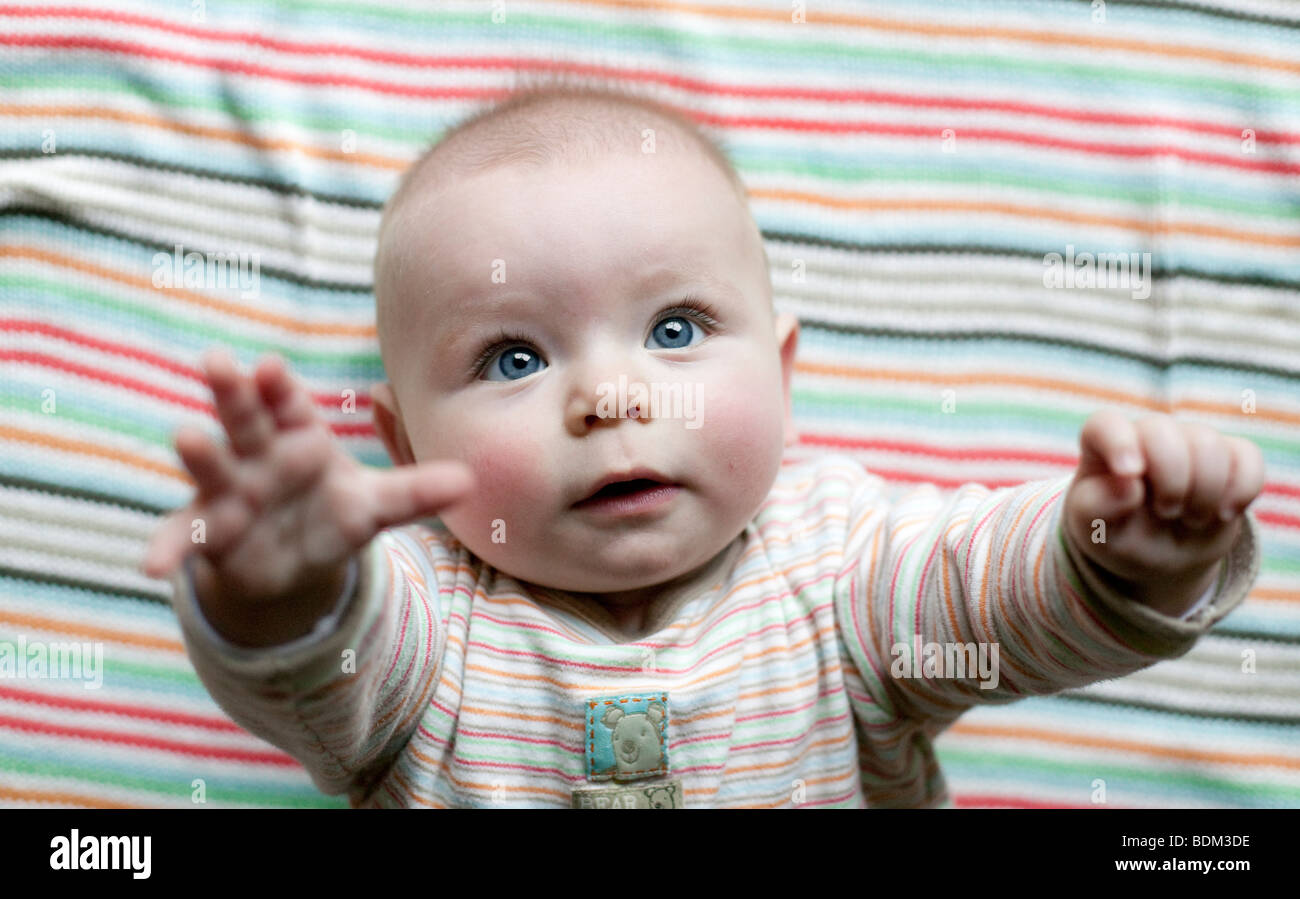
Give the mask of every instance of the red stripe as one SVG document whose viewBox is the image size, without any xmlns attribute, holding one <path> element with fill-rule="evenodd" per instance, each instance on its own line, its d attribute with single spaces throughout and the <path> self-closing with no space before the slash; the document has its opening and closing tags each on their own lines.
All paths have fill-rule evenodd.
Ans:
<svg viewBox="0 0 1300 899">
<path fill-rule="evenodd" d="M 953 806 L 964 808 L 1007 808 L 1040 809 L 1097 808 L 1095 805 L 1073 804 L 1050 802 L 1025 798 L 966 793 L 954 796 Z M 1122 807 L 1107 803 L 1107 808 L 1118 808 Z"/>
<path fill-rule="evenodd" d="M 961 449 L 887 439 L 846 437 L 806 432 L 800 432 L 800 444 L 858 450 L 880 450 L 956 460 L 1016 461 L 1072 468 L 1079 463 L 1079 455 L 1040 451 L 1030 451 L 999 447 Z"/>
<path fill-rule="evenodd" d="M 807 732 L 795 737 L 742 744 L 733 744 L 730 748 L 730 752 L 736 752 L 760 748 L 779 746 L 801 742 L 809 737 L 813 732 L 829 725 L 836 724 L 846 721 L 852 716 L 847 712 L 836 716 L 820 718 L 815 721 Z"/>
<path fill-rule="evenodd" d="M 1079 456 L 1035 451 L 1031 452 L 997 447 L 972 448 L 968 449 L 941 447 L 921 443 L 873 438 L 855 438 L 800 432 L 798 444 L 849 451 L 878 450 L 920 456 L 922 460 L 938 458 L 960 461 L 1016 461 L 1055 465 L 1066 469 L 1060 477 L 1078 465 Z M 1025 478 L 1004 479 L 959 477 L 941 477 L 936 474 L 870 466 L 867 471 L 889 482 L 932 484 L 942 487 L 955 488 L 974 483 L 993 489 L 1024 484 Z M 1279 482 L 1268 482 L 1262 488 L 1260 496 L 1271 495 L 1300 500 L 1300 486 Z M 1259 521 L 1283 526 L 1300 528 L 1300 518 L 1275 512 L 1263 512 L 1256 510 Z M 789 464 L 800 464 L 807 460 L 791 459 Z"/>
<path fill-rule="evenodd" d="M 10 716 L 0 716 L 0 727 L 61 737 L 69 737 L 115 743 L 146 749 L 166 751 L 187 756 L 224 759 L 293 768 L 301 766 L 294 758 L 281 752 L 260 752 L 222 747 L 202 746 L 140 735 L 124 734 L 106 730 L 53 725 Z"/>
<path fill-rule="evenodd" d="M 206 387 L 206 379 L 197 367 L 184 365 L 166 357 L 129 345 L 92 337 L 67 328 L 63 328 L 49 323 L 17 318 L 0 318 L 0 332 L 41 334 L 74 344 L 91 348 L 158 368 Z M 313 393 L 312 398 L 317 406 L 332 409 L 336 407 L 340 398 L 332 394 Z M 368 407 L 372 402 L 368 394 L 358 393 L 355 399 L 358 408 Z"/>
<path fill-rule="evenodd" d="M 205 728 L 216 731 L 236 733 L 242 733 L 243 729 L 228 720 L 206 717 L 149 707 L 120 703 L 102 702 L 0 686 L 0 698 L 56 708 L 113 714 L 131 718 L 150 719 L 175 724 Z"/>
<path fill-rule="evenodd" d="M 523 736 L 519 734 L 472 730 L 458 725 L 457 734 L 484 739 L 494 739 L 508 741 L 515 741 L 540 745 L 550 745 L 559 748 L 572 755 L 583 755 L 584 749 L 580 746 L 576 749 L 570 745 L 556 740 Z M 422 731 L 426 730 L 421 726 Z"/>
<path fill-rule="evenodd" d="M 1258 522 L 1276 527 L 1283 527 L 1300 530 L 1300 516 L 1296 516 L 1273 512 L 1261 511 L 1257 511 L 1254 513 Z"/>
<path fill-rule="evenodd" d="M 145 382 L 115 374 L 93 367 L 72 362 L 49 354 L 16 350 L 0 350 L 0 362 L 6 361 L 43 367 L 107 384 L 126 393 L 132 392 L 149 396 L 196 412 L 200 412 L 215 420 L 216 408 L 210 403 L 151 386 Z M 374 437 L 375 433 L 372 419 L 355 422 L 328 422 L 334 434 L 340 437 Z M 331 407 L 337 402 L 332 397 L 329 402 Z"/>
<path fill-rule="evenodd" d="M 119 375 L 44 353 L 19 350 L 0 350 L 0 361 L 8 361 L 52 368 L 130 391 L 154 397 L 196 411 L 203 412 L 215 417 L 215 410 L 212 405 L 187 396 L 155 387 L 145 382 Z"/>
<path fill-rule="evenodd" d="M 571 785 L 585 782 L 585 777 L 581 775 L 569 775 L 559 769 L 553 767 L 474 760 L 456 757 L 452 764 L 457 767 L 484 768 L 525 771 L 538 774 L 549 774 L 566 781 Z"/>
<path fill-rule="evenodd" d="M 839 795 L 819 800 L 807 800 L 799 805 L 802 807 L 812 807 L 844 802 L 854 798 L 857 794 L 857 790 L 851 790 Z"/>
<path fill-rule="evenodd" d="M 61 49 L 86 49 L 129 54 L 146 58 L 199 65 L 212 69 L 305 84 L 362 88 L 376 92 L 425 98 L 497 99 L 509 90 L 461 89 L 441 86 L 419 87 L 331 73 L 300 73 L 264 66 L 166 51 L 133 42 L 84 37 L 45 35 L 0 36 L 0 44 Z M 1235 155 L 1206 153 L 1172 146 L 1130 145 L 1069 140 L 1001 129 L 962 129 L 958 135 L 966 140 L 986 140 L 1070 150 L 1094 154 L 1152 158 L 1175 157 L 1189 161 L 1249 171 L 1282 174 L 1300 174 L 1300 164 Z M 758 128 L 813 133 L 863 133 L 933 139 L 939 134 L 933 126 L 887 125 L 869 122 L 848 123 L 786 118 L 717 116 L 688 109 L 680 110 L 698 121 L 729 128 Z M 512 71 L 530 68 L 573 72 L 598 68 L 589 66 L 560 66 L 547 61 L 529 66 L 519 59 L 495 60 L 496 68 L 507 64 Z M 470 60 L 446 58 L 461 68 L 487 68 L 491 59 Z M 629 80 L 646 80 L 628 73 L 618 73 Z"/>
<path fill-rule="evenodd" d="M 1189 161 L 1259 172 L 1286 174 L 1300 174 L 1300 164 L 1279 160 L 1248 159 L 1235 155 L 1209 153 L 1172 146 L 1088 142 L 1002 129 L 964 127 L 955 130 L 957 138 L 969 141 L 976 139 L 1078 151 L 1092 154 L 1156 159 L 1171 156 Z M 716 126 L 734 128 L 760 128 L 801 132 L 842 133 L 862 133 L 935 139 L 940 135 L 935 127 L 926 125 L 889 125 L 872 122 L 822 122 L 800 119 L 725 116 L 694 113 L 696 118 Z"/>
<path fill-rule="evenodd" d="M 627 72 L 608 67 L 573 67 L 596 74 L 664 84 L 710 96 L 748 97 L 758 99 L 870 104 L 948 110 L 998 111 L 1070 121 L 1140 127 L 1160 127 L 1241 139 L 1241 128 L 1190 119 L 1143 116 L 1052 107 L 1015 101 L 944 96 L 926 96 L 867 90 L 842 90 L 761 85 L 734 85 L 650 71 Z M 141 15 L 66 7 L 31 8 L 0 5 L 0 15 L 16 18 L 74 18 L 134 25 L 202 40 L 259 46 L 283 53 L 308 56 L 349 57 L 360 60 L 425 69 L 494 68 L 512 70 L 530 66 L 527 60 L 491 58 L 470 59 L 376 50 L 345 44 L 280 40 L 250 31 L 222 31 L 209 27 L 193 27 Z M 1256 143 L 1300 144 L 1300 134 L 1257 129 Z"/>
</svg>

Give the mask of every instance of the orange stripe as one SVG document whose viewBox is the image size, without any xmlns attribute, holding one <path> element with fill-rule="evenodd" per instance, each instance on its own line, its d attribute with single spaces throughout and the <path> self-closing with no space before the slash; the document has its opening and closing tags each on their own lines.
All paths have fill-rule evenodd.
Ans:
<svg viewBox="0 0 1300 899">
<path fill-rule="evenodd" d="M 692 619 L 676 622 L 666 626 L 661 632 L 669 632 L 687 630 L 703 623 L 709 613 L 705 612 Z M 743 591 L 764 581 L 771 579 L 771 575 L 759 575 L 735 583 L 729 589 L 729 594 Z M 527 600 L 512 597 L 492 600 L 492 604 L 496 604 L 536 608 L 536 604 Z M 814 565 L 837 554 L 840 550 L 830 549 L 814 557 L 805 564 Z M 817 520 L 818 527 L 827 522 L 846 521 L 846 516 L 830 513 Z M 458 574 L 469 569 L 462 565 L 444 565 L 435 566 L 435 570 L 440 571 L 446 570 Z M 449 640 L 456 639 L 453 635 Z M 458 646 L 464 647 L 457 641 Z"/>
<path fill-rule="evenodd" d="M 1271 754 L 1251 754 L 1188 748 L 1167 747 L 1136 741 L 1077 734 L 1067 734 L 1031 727 L 1024 728 L 987 725 L 958 721 L 948 730 L 971 736 L 1029 739 L 1069 746 L 1078 746 L 1136 752 L 1161 758 L 1256 767 L 1271 766 L 1300 770 L 1300 758 Z"/>
<path fill-rule="evenodd" d="M 1261 588 L 1255 587 L 1249 593 L 1247 599 L 1251 599 L 1300 603 L 1300 591 L 1293 589 L 1269 588 Z"/>
<path fill-rule="evenodd" d="M 1053 532 L 1043 542 L 1036 556 L 1033 568 L 1033 583 L 1035 591 L 1035 599 L 1041 621 L 1046 622 L 1051 621 L 1051 616 L 1047 608 L 1045 592 L 1036 589 L 1039 582 L 1042 563 L 1045 557 L 1049 542 L 1054 542 L 1057 536 Z"/>
<path fill-rule="evenodd" d="M 809 785 L 823 783 L 834 783 L 853 779 L 858 772 L 850 771 L 838 776 L 830 776 L 805 780 L 804 784 Z M 779 800 L 774 803 L 759 803 L 747 804 L 745 808 L 774 808 L 783 807 L 792 802 L 792 798 Z M 718 790 L 684 790 L 687 795 L 715 794 Z"/>
<path fill-rule="evenodd" d="M 309 322 L 294 317 L 278 315 L 258 309 L 255 305 L 226 302 L 182 287 L 166 288 L 155 287 L 151 277 L 134 276 L 64 254 L 29 245 L 11 245 L 0 248 L 0 258 L 8 257 L 35 260 L 75 271 L 134 289 L 164 294 L 170 302 L 174 301 L 216 311 L 236 319 L 259 322 L 277 327 L 296 335 L 315 336 L 340 336 L 362 338 L 377 338 L 376 326 Z"/>
<path fill-rule="evenodd" d="M 967 638 L 972 635 L 966 635 L 960 626 L 953 599 L 949 571 L 950 566 L 946 563 L 946 559 L 941 555 L 939 566 L 942 573 L 942 587 L 944 602 L 950 626 L 957 642 L 970 642 Z M 944 532 L 942 539 L 946 556 L 949 536 L 954 529 L 970 523 L 972 517 L 968 516 L 956 522 L 951 522 Z"/>
<path fill-rule="evenodd" d="M 0 424 L 0 438 L 39 446 L 111 460 L 135 468 L 170 477 L 190 484 L 194 483 L 188 474 L 174 467 L 145 458 L 138 455 L 88 441 L 70 439 Z"/>
<path fill-rule="evenodd" d="M 49 802 L 91 808 L 151 808 L 156 806 L 127 803 L 79 794 L 59 791 L 27 790 L 16 789 L 0 786 L 0 799 L 19 801 Z"/>
<path fill-rule="evenodd" d="M 91 637 L 104 641 L 155 649 L 168 650 L 182 655 L 186 652 L 183 643 L 162 638 L 130 633 L 91 626 L 81 622 L 61 621 L 49 618 L 7 610 L 0 610 L 0 622 L 17 625 L 64 634 Z"/>
<path fill-rule="evenodd" d="M 548 795 L 560 798 L 568 802 L 571 798 L 571 793 L 553 789 L 534 786 L 508 786 L 504 784 L 496 785 L 466 780 L 461 781 L 448 769 L 445 773 L 448 780 L 458 787 L 482 790 L 489 792 L 499 789 L 505 792 L 515 793 Z"/>
<path fill-rule="evenodd" d="M 1180 411 L 1200 412 L 1220 417 L 1240 417 L 1240 404 L 1179 400 L 1171 402 L 1098 387 L 1084 387 L 1075 382 L 1044 377 L 989 371 L 972 371 L 961 374 L 932 374 L 919 370 L 904 371 L 801 361 L 795 363 L 795 370 L 802 373 L 860 380 L 872 380 L 896 384 L 899 380 L 921 383 L 968 386 L 992 385 L 1025 387 L 1056 392 L 1073 396 L 1093 398 L 1109 402 L 1139 406 L 1153 411 L 1171 414 Z M 1261 408 L 1250 418 L 1274 423 L 1300 426 L 1300 414 Z"/>
<path fill-rule="evenodd" d="M 1076 29 L 1067 33 L 985 25 L 970 27 L 923 22 L 911 22 L 872 16 L 827 12 L 817 9 L 808 11 L 806 19 L 808 25 L 835 25 L 895 33 L 909 33 L 927 37 L 949 37 L 968 38 L 983 42 L 993 39 L 1016 41 L 1059 47 L 1090 47 L 1102 50 L 1121 50 L 1180 59 L 1192 59 L 1300 73 L 1300 63 L 1251 53 L 1115 37 L 1092 36 Z M 790 24 L 792 15 L 786 10 L 755 10 L 742 7 L 703 6 L 665 0 L 582 0 L 581 6 L 603 6 L 624 9 L 670 11 L 704 17 Z"/>
<path fill-rule="evenodd" d="M 546 683 L 566 690 L 596 692 L 605 689 L 608 685 L 597 682 L 569 681 L 561 681 L 539 674 L 527 674 L 515 671 L 505 671 L 482 665 L 466 664 L 465 670 L 509 680 L 522 680 Z M 833 625 L 827 628 L 818 629 L 814 634 L 800 641 L 772 647 L 757 653 L 743 655 L 741 664 L 772 654 L 796 651 L 818 639 L 833 633 L 835 629 Z M 734 665 L 680 684 L 679 689 L 719 679 L 725 675 L 739 670 L 740 665 Z"/>
<path fill-rule="evenodd" d="M 490 717 L 498 717 L 505 716 L 512 720 L 520 720 L 546 723 L 581 732 L 585 731 L 585 725 L 562 718 L 545 715 L 532 715 L 519 713 L 512 711 L 504 711 L 474 706 L 464 705 L 460 711 L 475 713 Z"/>
<path fill-rule="evenodd" d="M 1013 632 L 1021 647 L 1026 648 L 1035 661 L 1039 660 L 1033 649 L 1032 643 L 1012 623 L 1014 619 L 1007 614 L 1003 596 L 996 588 L 996 583 L 992 583 L 992 602 L 998 605 L 1003 625 Z M 1015 673 L 1023 676 L 1027 680 L 1036 679 L 1034 674 L 1015 664 L 1014 659 L 1003 655 L 1000 660 Z M 990 572 L 993 566 L 994 553 L 989 553 L 984 570 L 984 584 L 991 584 Z M 982 621 L 986 628 L 985 633 L 992 634 L 998 632 L 990 609 L 987 622 Z M 947 709 L 957 710 L 961 706 L 945 701 L 931 699 L 933 703 Z M 997 569 L 1000 574 L 1003 566 L 1002 561 L 1006 550 L 1004 546 L 996 553 L 998 561 Z M 1017 525 L 1024 512 L 1022 507 L 1016 518 Z"/>
<path fill-rule="evenodd" d="M 571 795 L 563 791 L 533 786 L 509 786 L 502 784 L 489 784 L 459 779 L 440 762 L 431 758 L 411 744 L 408 748 L 411 754 L 424 763 L 436 774 L 441 774 L 458 787 L 477 789 L 488 791 L 501 790 L 506 792 L 549 795 L 568 800 Z M 400 780 L 395 768 L 393 778 Z M 404 790 L 410 792 L 405 783 L 401 783 Z M 417 800 L 428 804 L 424 800 Z M 412 798 L 417 798 L 412 793 Z"/>
<path fill-rule="evenodd" d="M 449 674 L 443 674 L 439 681 L 440 685 L 444 685 L 455 694 L 455 699 L 460 699 L 462 695 L 460 685 L 452 681 Z"/>
<path fill-rule="evenodd" d="M 748 192 L 751 198 L 801 203 L 845 210 L 896 211 L 923 211 L 945 213 L 993 213 L 1019 217 L 1031 220 L 1050 219 L 1076 224 L 1083 224 L 1126 229 L 1148 237 L 1182 234 L 1236 241 L 1254 246 L 1269 245 L 1287 248 L 1300 248 L 1300 236 L 1250 231 L 1192 223 L 1178 223 L 1068 211 L 1058 207 L 1008 203 L 920 199 L 910 200 L 894 199 L 842 198 L 824 194 L 783 189 L 751 188 Z"/>
<path fill-rule="evenodd" d="M 872 541 L 869 569 L 866 583 L 861 585 L 861 591 L 866 601 L 862 603 L 863 625 L 861 633 L 854 635 L 855 639 L 870 647 L 875 641 L 874 620 L 875 594 L 878 565 L 882 554 L 882 542 L 885 538 L 885 527 L 876 528 Z M 881 687 L 882 697 L 894 707 L 888 711 L 894 717 L 898 716 L 897 705 L 889 695 L 891 682 L 896 687 L 895 693 L 902 694 L 897 689 L 897 679 L 881 677 L 875 682 Z M 871 693 L 869 678 L 876 678 L 876 672 L 857 670 L 866 692 Z M 880 664 L 889 670 L 885 662 L 881 659 Z M 850 600 L 851 604 L 855 598 L 851 596 Z M 871 655 L 864 651 L 864 655 Z"/>
<path fill-rule="evenodd" d="M 409 161 L 381 155 L 320 148 L 286 139 L 268 139 L 233 129 L 184 123 L 144 113 L 96 106 L 19 106 L 0 103 L 0 114 L 14 117 L 100 119 L 147 126 L 185 135 L 222 141 L 259 150 L 272 151 L 284 151 L 330 161 L 366 165 L 378 168 L 401 170 L 409 166 Z"/>
<path fill-rule="evenodd" d="M 1046 666 L 1037 646 L 1037 642 L 1026 635 L 1015 625 L 1015 615 L 1006 614 L 1005 597 L 999 592 L 998 604 L 1004 611 L 1003 624 L 1011 630 L 1031 661 L 1036 662 L 1040 670 Z M 1014 533 L 1031 507 L 1033 500 L 1022 500 L 1010 530 Z M 1009 545 L 1005 545 L 998 550 L 998 566 L 999 582 Z M 1009 664 L 1013 670 L 1019 670 L 1012 660 Z M 1025 671 L 1026 676 L 1031 676 L 1032 672 Z M 1032 626 L 1034 622 L 1027 622 Z"/>
<path fill-rule="evenodd" d="M 725 771 L 728 775 L 740 772 L 774 770 L 793 768 L 802 763 L 808 751 L 823 746 L 828 746 L 848 742 L 853 734 L 846 733 L 840 737 L 821 740 L 808 745 L 798 758 L 790 759 L 774 763 L 739 766 L 728 766 Z M 807 785 L 816 781 L 806 780 Z"/>
<path fill-rule="evenodd" d="M 443 808 L 445 807 L 436 802 L 418 795 L 401 775 L 395 764 L 390 770 L 392 779 L 406 797 L 428 808 Z M 376 786 L 376 792 L 383 786 Z M 418 754 L 412 749 L 413 754 Z"/>
</svg>

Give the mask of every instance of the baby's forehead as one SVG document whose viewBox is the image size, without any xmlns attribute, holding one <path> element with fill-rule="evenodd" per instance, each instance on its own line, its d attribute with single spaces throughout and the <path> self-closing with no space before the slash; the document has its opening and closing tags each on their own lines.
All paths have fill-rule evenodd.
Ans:
<svg viewBox="0 0 1300 899">
<path fill-rule="evenodd" d="M 463 266 L 471 268 L 475 279 L 495 273 L 504 282 L 511 273 L 506 268 L 524 258 L 535 270 L 542 254 L 559 264 L 576 255 L 596 265 L 622 257 L 624 264 L 652 263 L 657 255 L 670 258 L 734 255 L 739 236 L 753 227 L 748 207 L 730 199 L 725 179 L 700 160 L 664 159 L 649 163 L 630 156 L 609 154 L 587 165 L 555 160 L 542 167 L 531 163 L 505 164 L 451 178 L 411 186 L 399 224 L 382 232 L 377 261 L 399 250 L 407 265 L 435 264 L 450 276 Z M 724 250 L 717 245 L 725 240 L 732 244 Z"/>
</svg>

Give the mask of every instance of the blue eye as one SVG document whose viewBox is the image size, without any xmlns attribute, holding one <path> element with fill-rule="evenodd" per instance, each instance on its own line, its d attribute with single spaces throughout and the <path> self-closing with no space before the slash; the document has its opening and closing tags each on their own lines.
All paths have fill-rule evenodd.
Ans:
<svg viewBox="0 0 1300 899">
<path fill-rule="evenodd" d="M 519 380 L 543 369 L 545 365 L 534 351 L 522 346 L 512 346 L 507 348 L 498 355 L 484 369 L 483 378 L 487 380 Z"/>
<path fill-rule="evenodd" d="M 653 330 L 650 339 L 659 342 L 661 348 L 671 349 L 684 348 L 691 345 L 698 329 L 684 316 L 672 316 L 658 323 Z"/>
</svg>

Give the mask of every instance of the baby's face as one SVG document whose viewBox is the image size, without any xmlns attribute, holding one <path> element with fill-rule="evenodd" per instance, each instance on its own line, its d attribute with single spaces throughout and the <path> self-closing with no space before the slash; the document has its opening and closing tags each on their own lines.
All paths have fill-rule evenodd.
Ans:
<svg viewBox="0 0 1300 899">
<path fill-rule="evenodd" d="M 455 536 L 479 558 L 517 578 L 561 590 L 608 594 L 652 586 L 692 571 L 712 559 L 740 533 L 766 496 L 777 474 L 789 425 L 789 378 L 797 332 L 791 316 L 772 316 L 760 239 L 724 177 L 705 162 L 650 154 L 637 158 L 604 157 L 588 166 L 507 167 L 460 179 L 435 198 L 412 197 L 401 240 L 416 248 L 395 286 L 406 307 L 399 344 L 385 361 L 400 407 L 400 420 L 392 420 L 392 395 L 383 384 L 375 392 L 377 425 L 396 462 L 460 459 L 478 479 L 473 494 L 439 516 Z M 642 471 L 674 486 L 637 492 L 620 500 L 584 503 L 608 476 L 636 477 Z M 691 298 L 711 309 L 706 317 L 691 308 Z M 620 378 L 628 401 L 619 407 Z"/>
</svg>

